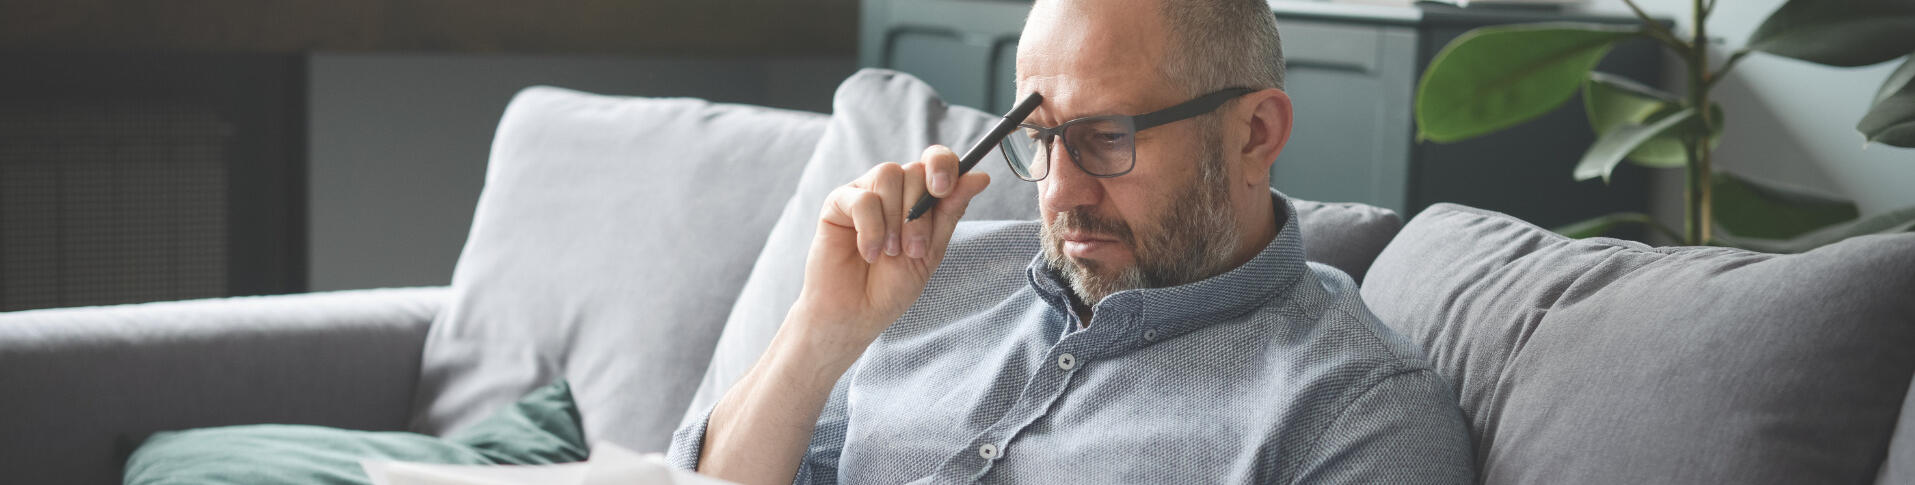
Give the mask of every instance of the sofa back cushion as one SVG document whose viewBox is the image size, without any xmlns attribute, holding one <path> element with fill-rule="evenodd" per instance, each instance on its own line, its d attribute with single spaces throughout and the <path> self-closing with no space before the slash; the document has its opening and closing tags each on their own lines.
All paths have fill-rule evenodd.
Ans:
<svg viewBox="0 0 1915 485">
<path fill-rule="evenodd" d="M 1439 203 L 1413 219 L 1375 261 L 1361 295 L 1382 321 L 1423 346 L 1434 366 L 1457 386 L 1463 411 L 1470 420 L 1484 483 L 1868 483 L 1878 472 L 1915 363 L 1915 234 L 1859 237 L 1797 255 L 1778 255 L 1715 247 L 1654 247 L 1612 239 L 1570 240 L 1503 214 Z"/>
<path fill-rule="evenodd" d="M 427 335 L 413 429 L 437 435 L 474 422 L 538 386 L 562 377 L 570 382 L 589 437 L 641 451 L 662 451 L 704 368 L 724 319 L 824 126 L 824 115 L 683 99 L 610 97 L 542 87 L 524 90 L 510 104 L 500 123 L 473 226 L 452 278 L 452 298 Z"/>
<path fill-rule="evenodd" d="M 1363 282 L 1373 261 L 1403 226 L 1402 218 L 1392 210 L 1360 203 L 1344 202 L 1322 202 L 1291 198 L 1290 202 L 1296 209 L 1307 260 L 1329 265 L 1347 273 L 1359 284 Z"/>
<path fill-rule="evenodd" d="M 805 255 L 815 234 L 819 210 L 829 191 L 860 176 L 878 162 L 913 162 L 929 144 L 944 144 L 962 153 L 1000 117 L 963 106 L 948 106 L 930 86 L 908 74 L 880 69 L 864 69 L 846 80 L 836 92 L 833 114 L 817 150 L 806 167 L 799 186 L 775 226 L 727 322 L 702 383 L 685 414 L 691 420 L 711 406 L 756 362 L 800 293 Z M 1401 219 L 1392 211 L 1367 205 L 1293 200 L 1303 232 L 1306 258 L 1338 267 L 1357 278 L 1401 226 Z M 998 153 L 994 152 L 975 167 L 992 175 L 991 185 L 968 205 L 966 221 L 1037 219 L 1036 185 L 1016 178 Z"/>
</svg>

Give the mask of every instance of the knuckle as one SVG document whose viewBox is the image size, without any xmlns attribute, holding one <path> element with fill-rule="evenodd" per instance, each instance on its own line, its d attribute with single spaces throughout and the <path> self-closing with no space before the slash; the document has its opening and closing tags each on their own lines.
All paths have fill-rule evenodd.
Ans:
<svg viewBox="0 0 1915 485">
<path fill-rule="evenodd" d="M 839 211 L 842 207 L 847 206 L 850 201 L 852 187 L 846 186 L 841 186 L 828 193 L 823 204 L 823 212 L 827 215 L 835 211 Z"/>
</svg>

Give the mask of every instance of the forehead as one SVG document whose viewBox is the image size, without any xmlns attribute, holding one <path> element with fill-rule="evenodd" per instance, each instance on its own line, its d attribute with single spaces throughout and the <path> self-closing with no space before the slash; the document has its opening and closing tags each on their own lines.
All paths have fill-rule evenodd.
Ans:
<svg viewBox="0 0 1915 485">
<path fill-rule="evenodd" d="M 1167 101 L 1176 97 L 1159 71 L 1169 44 L 1168 29 L 1163 25 L 1160 5 L 1154 0 L 1054 0 L 1036 2 L 1017 46 L 1017 96 L 1036 91 L 1046 97 L 1033 119 L 1054 123 L 1077 117 L 1104 114 L 1136 114 L 1171 104 Z"/>
</svg>

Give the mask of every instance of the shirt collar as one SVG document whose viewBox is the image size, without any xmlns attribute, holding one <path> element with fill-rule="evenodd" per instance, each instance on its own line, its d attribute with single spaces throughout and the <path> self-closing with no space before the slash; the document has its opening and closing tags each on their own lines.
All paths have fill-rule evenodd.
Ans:
<svg viewBox="0 0 1915 485">
<path fill-rule="evenodd" d="M 1272 189 L 1271 194 L 1277 210 L 1278 233 L 1256 256 L 1237 268 L 1197 282 L 1171 287 L 1125 290 L 1110 295 L 1093 307 L 1093 324 L 1085 331 L 1124 336 L 1141 344 L 1164 340 L 1244 314 L 1285 297 L 1296 281 L 1306 271 L 1300 231 L 1295 209 L 1281 193 Z M 1076 322 L 1070 303 L 1070 291 L 1062 276 L 1051 270 L 1040 252 L 1027 267 L 1030 284 L 1044 302 L 1065 315 L 1065 322 Z"/>
</svg>

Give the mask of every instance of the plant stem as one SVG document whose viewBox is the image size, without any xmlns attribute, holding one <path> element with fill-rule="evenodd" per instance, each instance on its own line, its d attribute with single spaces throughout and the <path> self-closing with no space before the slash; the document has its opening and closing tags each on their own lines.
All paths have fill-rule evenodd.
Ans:
<svg viewBox="0 0 1915 485">
<path fill-rule="evenodd" d="M 1736 51 L 1730 55 L 1723 65 L 1710 74 L 1704 85 L 1707 88 L 1711 88 L 1724 77 L 1743 59 L 1753 51 L 1745 48 Z"/>
<path fill-rule="evenodd" d="M 1657 22 L 1643 10 L 1632 0 L 1623 0 L 1625 4 L 1633 13 L 1636 17 L 1648 27 L 1652 29 L 1667 32 L 1661 24 Z"/>
<path fill-rule="evenodd" d="M 1686 59 L 1690 57 L 1690 52 L 1681 40 L 1677 38 L 1673 32 L 1659 22 L 1655 20 L 1631 0 L 1622 0 L 1645 27 L 1645 33 L 1650 37 L 1662 43 Z"/>
<path fill-rule="evenodd" d="M 1707 245 L 1712 238 L 1711 155 L 1709 140 L 1715 121 L 1711 115 L 1709 93 L 1711 86 L 1707 57 L 1706 18 L 1709 12 L 1703 0 L 1692 0 L 1692 40 L 1689 45 L 1691 51 L 1688 66 L 1690 106 L 1698 110 L 1701 127 L 1683 138 L 1689 153 L 1685 235 L 1685 245 Z"/>
</svg>

